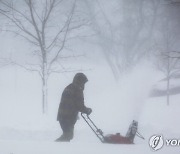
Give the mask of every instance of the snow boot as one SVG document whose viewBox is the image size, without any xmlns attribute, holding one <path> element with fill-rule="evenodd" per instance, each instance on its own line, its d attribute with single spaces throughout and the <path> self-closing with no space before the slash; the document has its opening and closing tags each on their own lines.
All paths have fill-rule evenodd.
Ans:
<svg viewBox="0 0 180 154">
<path fill-rule="evenodd" d="M 63 135 L 61 136 L 54 141 L 56 142 L 70 142 L 70 139 L 67 138 Z"/>
</svg>

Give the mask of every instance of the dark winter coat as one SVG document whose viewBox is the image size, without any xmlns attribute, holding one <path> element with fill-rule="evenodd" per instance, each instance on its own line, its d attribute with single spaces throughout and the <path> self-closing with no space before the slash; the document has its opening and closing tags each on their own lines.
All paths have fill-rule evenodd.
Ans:
<svg viewBox="0 0 180 154">
<path fill-rule="evenodd" d="M 61 101 L 59 107 L 57 118 L 58 122 L 59 121 L 63 119 L 69 119 L 69 120 L 74 122 L 75 123 L 77 118 L 78 112 L 86 113 L 88 112 L 88 108 L 84 105 L 84 97 L 83 92 L 84 88 L 84 84 L 82 85 L 81 85 L 75 82 L 73 82 L 65 88 L 62 94 Z"/>
</svg>

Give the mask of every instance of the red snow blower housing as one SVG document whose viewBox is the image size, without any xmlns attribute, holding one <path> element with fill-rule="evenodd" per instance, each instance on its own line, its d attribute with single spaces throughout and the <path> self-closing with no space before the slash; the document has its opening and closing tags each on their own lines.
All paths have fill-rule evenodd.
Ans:
<svg viewBox="0 0 180 154">
<path fill-rule="evenodd" d="M 141 138 L 144 139 L 144 137 L 137 132 L 138 122 L 134 120 L 133 121 L 129 127 L 128 131 L 125 137 L 120 135 L 120 133 L 112 134 L 111 134 L 104 136 L 102 130 L 97 128 L 97 127 L 88 115 L 81 113 L 81 115 L 85 121 L 89 126 L 94 133 L 99 139 L 102 143 L 117 144 L 134 144 L 134 140 L 135 136 L 136 135 Z"/>
</svg>

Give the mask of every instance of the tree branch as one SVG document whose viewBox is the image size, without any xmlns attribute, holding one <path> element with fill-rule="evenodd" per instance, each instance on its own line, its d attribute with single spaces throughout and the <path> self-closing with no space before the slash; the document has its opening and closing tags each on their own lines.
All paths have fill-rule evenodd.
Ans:
<svg viewBox="0 0 180 154">
<path fill-rule="evenodd" d="M 38 46 L 40 45 L 36 42 L 31 40 L 27 37 L 23 35 L 18 32 L 10 30 L 1 30 L 3 31 L 10 32 L 15 34 L 25 39 L 32 44 L 36 46 Z"/>
<path fill-rule="evenodd" d="M 45 43 L 46 45 L 45 40 L 45 30 L 47 22 L 53 9 L 55 2 L 55 0 L 53 0 L 49 3 L 51 3 L 49 7 L 49 11 L 47 11 L 47 1 L 46 4 L 46 9 L 44 18 L 42 22 L 42 42 L 45 48 Z"/>
<path fill-rule="evenodd" d="M 10 16 L 5 13 L 0 11 L 0 15 L 1 14 L 7 18 L 14 23 L 17 27 L 18 28 L 28 35 L 36 40 L 38 40 L 36 36 L 35 36 L 30 32 L 26 29 L 25 28 L 23 25 L 18 19 L 10 17 Z"/>
<path fill-rule="evenodd" d="M 13 11 L 14 11 L 20 15 L 22 16 L 20 17 L 22 17 L 26 20 L 31 24 L 33 24 L 31 20 L 26 16 L 25 15 L 25 14 L 21 12 L 9 4 L 2 1 L 0 1 L 0 3 L 1 3 L 5 6 Z"/>
<path fill-rule="evenodd" d="M 11 65 L 15 65 L 20 67 L 28 71 L 35 72 L 39 74 L 42 79 L 42 75 L 40 71 L 36 69 L 26 67 L 26 66 L 16 63 L 18 62 L 11 61 L 10 63 Z"/>
<path fill-rule="evenodd" d="M 69 21 L 67 23 L 66 32 L 65 32 L 62 44 L 60 48 L 57 52 L 57 53 L 53 59 L 51 61 L 49 65 L 48 70 L 49 71 L 52 65 L 57 59 L 59 55 L 65 44 L 66 39 L 68 32 L 71 21 L 74 13 L 76 2 L 76 0 L 75 0 L 73 5 L 72 10 L 69 17 L 67 21 Z"/>
<path fill-rule="evenodd" d="M 32 0 L 28 0 L 27 2 L 26 0 L 26 4 L 28 5 L 30 11 L 31 17 L 33 24 L 33 26 L 36 32 L 37 38 L 38 36 L 38 41 L 40 45 L 42 53 L 44 51 L 43 48 L 42 40 L 40 34 L 40 32 L 34 17 L 33 12 L 33 7 Z"/>
</svg>

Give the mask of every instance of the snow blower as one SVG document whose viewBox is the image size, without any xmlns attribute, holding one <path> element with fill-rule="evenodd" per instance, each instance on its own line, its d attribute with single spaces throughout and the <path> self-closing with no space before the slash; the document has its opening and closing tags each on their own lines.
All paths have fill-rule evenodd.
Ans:
<svg viewBox="0 0 180 154">
<path fill-rule="evenodd" d="M 94 133 L 102 143 L 117 144 L 134 144 L 134 140 L 135 136 L 136 135 L 142 139 L 144 139 L 144 137 L 138 133 L 137 129 L 138 125 L 138 122 L 134 120 L 133 121 L 129 127 L 128 131 L 127 132 L 126 136 L 123 136 L 119 133 L 113 134 L 109 134 L 105 136 L 104 135 L 102 130 L 98 128 L 88 115 L 86 114 L 81 113 L 82 118 L 83 118 L 88 125 Z"/>
</svg>

